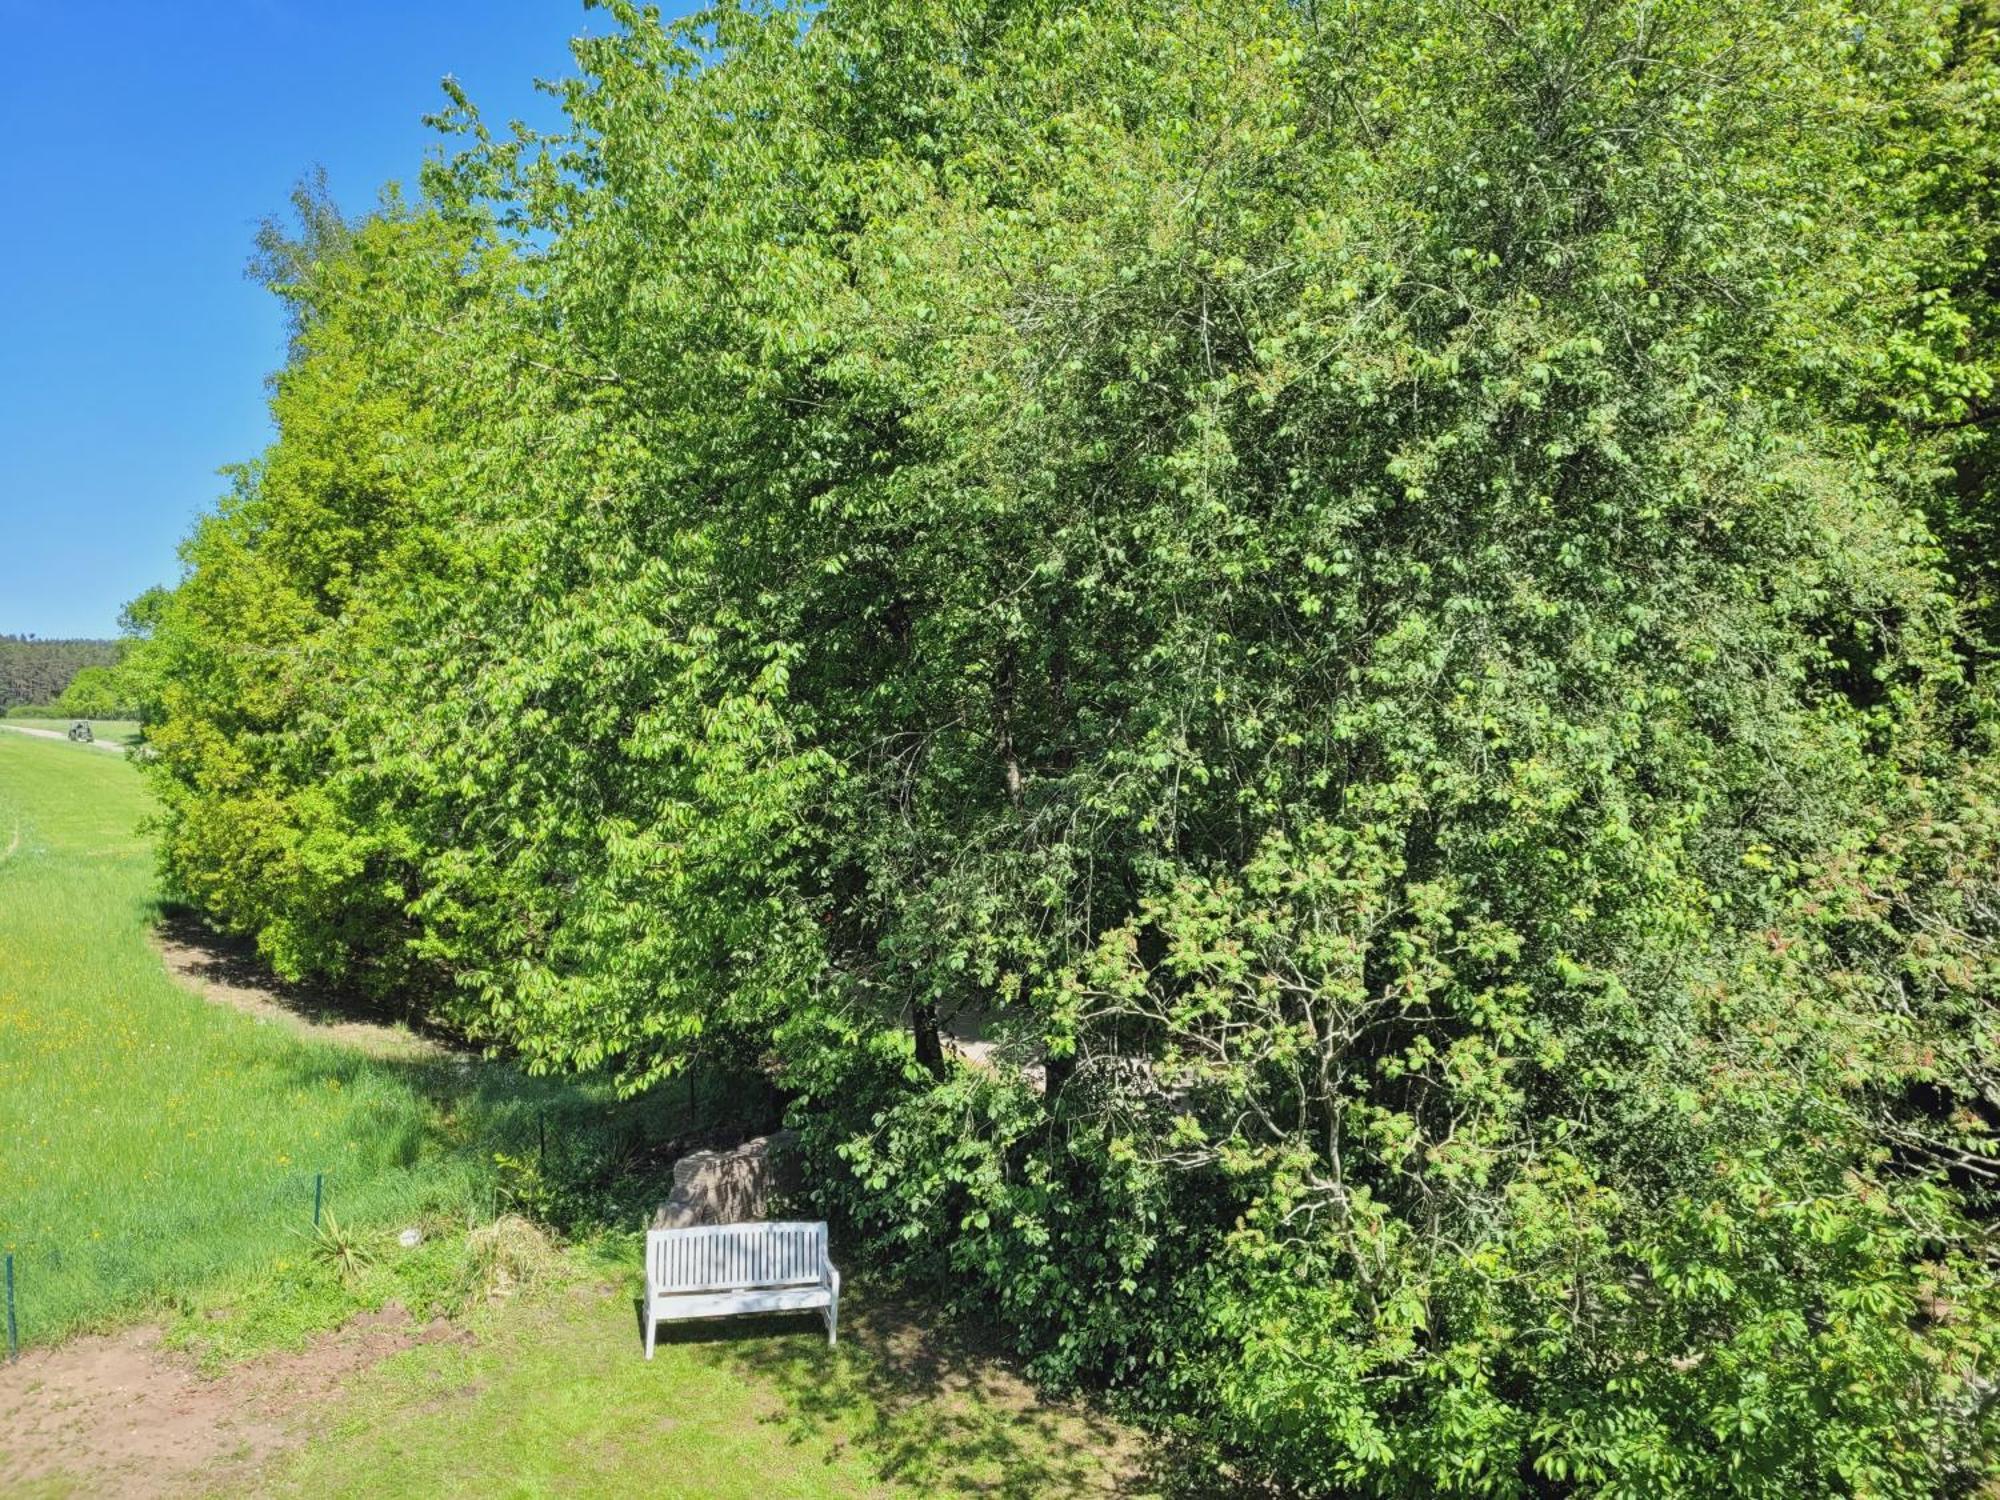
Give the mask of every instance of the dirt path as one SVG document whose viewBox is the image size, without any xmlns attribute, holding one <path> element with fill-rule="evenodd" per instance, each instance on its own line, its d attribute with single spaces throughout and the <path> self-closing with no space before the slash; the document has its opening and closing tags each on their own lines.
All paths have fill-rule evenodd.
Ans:
<svg viewBox="0 0 2000 1500">
<path fill-rule="evenodd" d="M 452 1049 L 440 1039 L 427 1036 L 354 1002 L 307 986 L 286 984 L 270 975 L 247 944 L 216 935 L 191 916 L 171 916 L 153 932 L 153 943 L 169 973 L 205 1000 L 237 1010 L 263 1023 L 282 1025 L 298 1033 L 356 1049 L 372 1057 L 403 1060 L 447 1055 Z"/>
<path fill-rule="evenodd" d="M 66 733 L 0 721 L 0 728 L 20 734 L 52 740 L 63 743 L 78 743 L 69 740 Z M 121 755 L 125 754 L 125 747 L 108 741 L 93 740 L 82 744 L 82 748 L 93 749 Z"/>
<path fill-rule="evenodd" d="M 467 1336 L 440 1320 L 418 1327 L 399 1304 L 389 1303 L 381 1312 L 361 1315 L 303 1350 L 245 1362 L 211 1378 L 201 1375 L 188 1357 L 163 1348 L 160 1329 L 150 1326 L 73 1340 L 52 1349 L 29 1351 L 17 1364 L 0 1366 L 0 1488 L 44 1486 L 58 1493 L 147 1497 L 208 1493 L 245 1484 L 270 1458 L 311 1436 L 311 1416 L 354 1373 L 414 1344 L 462 1339 Z"/>
</svg>

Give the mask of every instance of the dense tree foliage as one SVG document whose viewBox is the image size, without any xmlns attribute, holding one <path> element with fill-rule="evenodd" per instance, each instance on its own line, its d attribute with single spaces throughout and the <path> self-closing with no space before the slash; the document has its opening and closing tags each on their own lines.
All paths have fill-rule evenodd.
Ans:
<svg viewBox="0 0 2000 1500">
<path fill-rule="evenodd" d="M 132 718 L 137 714 L 136 701 L 128 689 L 119 664 L 90 666 L 80 669 L 53 704 L 55 711 L 63 716 L 86 719 Z"/>
<path fill-rule="evenodd" d="M 1050 1382 L 1110 1382 L 1243 1466 L 1304 1487 L 1387 1494 L 1930 1495 L 1977 1487 L 1993 1438 L 2000 791 L 1990 690 L 1996 67 L 1989 17 L 1938 3 L 1094 5 L 837 0 L 823 7 L 726 9 L 674 28 L 620 4 L 611 36 L 578 42 L 564 137 L 493 136 L 461 96 L 439 121 L 459 146 L 361 221 L 301 192 L 302 232 L 264 231 L 259 264 L 294 316 L 273 444 L 186 545 L 187 580 L 147 608 L 142 682 L 171 884 L 291 972 L 400 988 L 541 1068 L 606 1068 L 636 1088 L 703 1059 L 776 1068 L 826 1206 L 885 1263 L 1001 1320 Z"/>
<path fill-rule="evenodd" d="M 120 658 L 119 642 L 106 640 L 42 638 L 24 635 L 0 635 L 0 712 L 19 705 L 49 705 L 59 698 L 81 671 L 113 666 Z"/>
</svg>

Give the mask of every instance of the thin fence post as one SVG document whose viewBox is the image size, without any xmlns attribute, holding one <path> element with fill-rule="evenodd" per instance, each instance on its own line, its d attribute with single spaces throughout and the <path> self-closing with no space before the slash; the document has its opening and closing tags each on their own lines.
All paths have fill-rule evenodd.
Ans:
<svg viewBox="0 0 2000 1500">
<path fill-rule="evenodd" d="M 5 1255 L 5 1279 L 8 1355 L 10 1363 L 18 1358 L 19 1344 L 16 1313 L 15 1278 L 15 1256 L 10 1252 Z"/>
<path fill-rule="evenodd" d="M 323 1172 L 315 1173 L 315 1186 L 313 1216 L 313 1224 L 316 1230 L 320 1223 L 323 1185 Z"/>
</svg>

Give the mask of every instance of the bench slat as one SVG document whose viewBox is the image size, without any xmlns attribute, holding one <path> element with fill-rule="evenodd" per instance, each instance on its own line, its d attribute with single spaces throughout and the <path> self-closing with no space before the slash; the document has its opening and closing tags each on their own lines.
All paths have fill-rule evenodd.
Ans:
<svg viewBox="0 0 2000 1500">
<path fill-rule="evenodd" d="M 749 1289 L 728 1292 L 664 1294 L 655 1298 L 653 1313 L 661 1321 L 765 1312 L 814 1310 L 831 1306 L 831 1292 L 823 1286 L 800 1286 L 765 1290 Z"/>
<path fill-rule="evenodd" d="M 749 1287 L 815 1283 L 823 1278 L 826 1257 L 824 1224 L 813 1223 L 780 1223 L 712 1226 L 650 1232 L 649 1249 L 654 1287 L 671 1292 L 721 1291 Z"/>
</svg>

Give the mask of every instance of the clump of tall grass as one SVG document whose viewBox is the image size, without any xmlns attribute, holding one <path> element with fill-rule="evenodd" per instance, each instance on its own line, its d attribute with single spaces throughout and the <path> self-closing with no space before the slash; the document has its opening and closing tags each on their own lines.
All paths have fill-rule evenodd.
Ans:
<svg viewBox="0 0 2000 1500">
<path fill-rule="evenodd" d="M 469 1295 L 476 1300 L 496 1300 L 532 1288 L 558 1274 L 563 1262 L 556 1246 L 544 1228 L 517 1214 L 509 1213 L 467 1232 L 465 1265 Z"/>
</svg>

